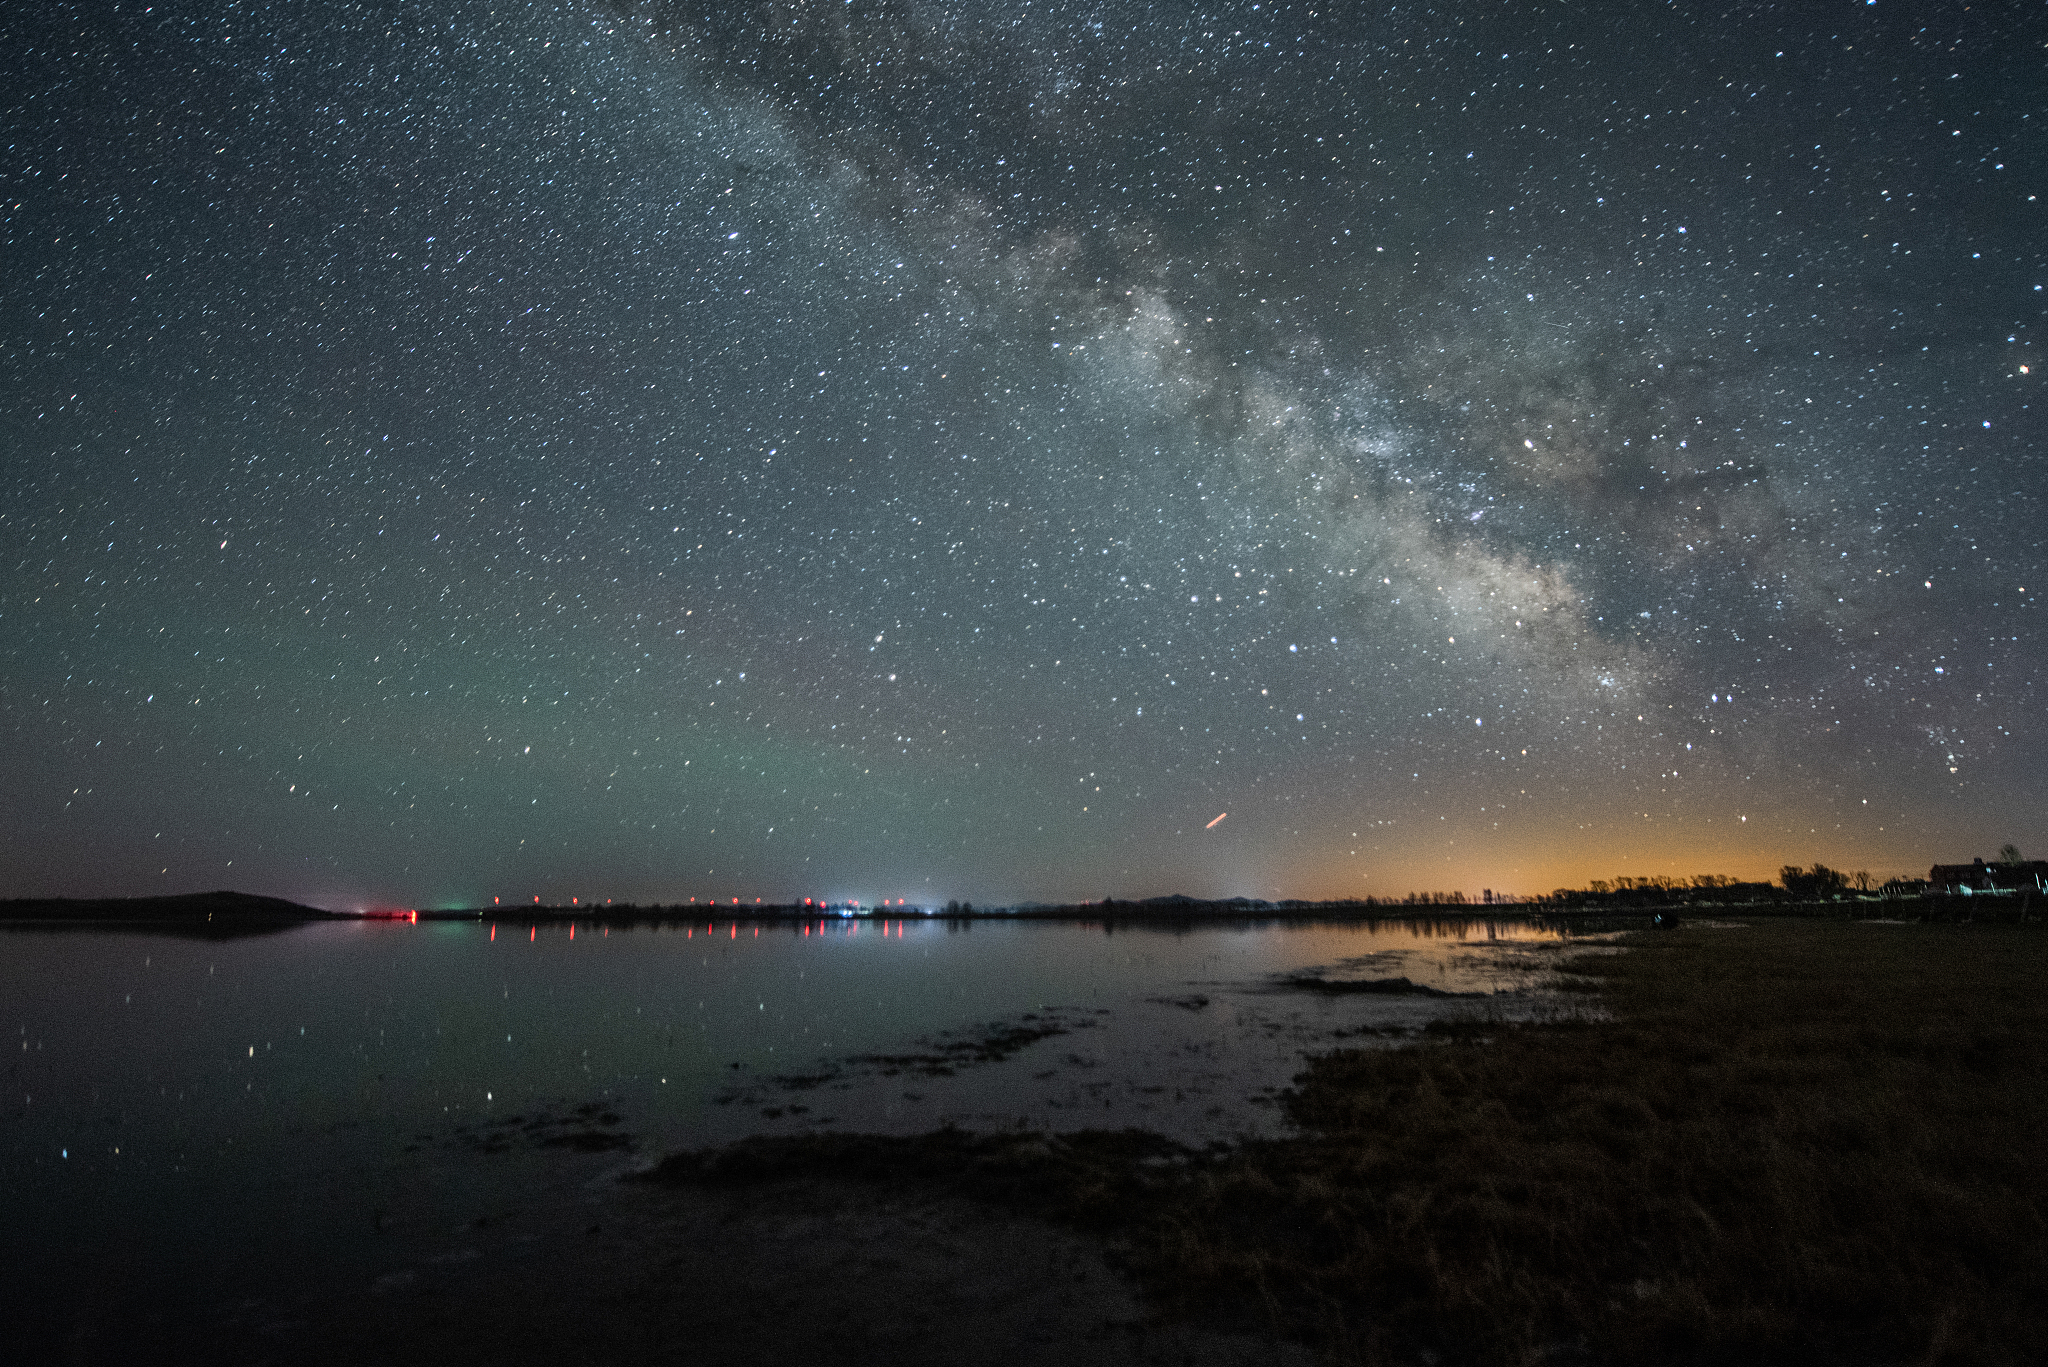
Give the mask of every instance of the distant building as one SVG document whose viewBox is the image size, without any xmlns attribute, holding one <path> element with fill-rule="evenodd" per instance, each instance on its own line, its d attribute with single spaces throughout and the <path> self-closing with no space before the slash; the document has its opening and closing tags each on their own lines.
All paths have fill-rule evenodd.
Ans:
<svg viewBox="0 0 2048 1367">
<path fill-rule="evenodd" d="M 1935 865 L 1930 869 L 1926 890 L 1931 894 L 1955 896 L 2008 896 L 2025 891 L 2048 894 L 2048 861 L 2036 860 L 2012 864 L 1988 864 L 1981 857 L 1970 864 Z"/>
</svg>

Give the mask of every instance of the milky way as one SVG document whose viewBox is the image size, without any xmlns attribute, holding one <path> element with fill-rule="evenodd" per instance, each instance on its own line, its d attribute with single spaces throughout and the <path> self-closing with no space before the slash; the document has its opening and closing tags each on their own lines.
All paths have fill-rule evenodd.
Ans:
<svg viewBox="0 0 2048 1367">
<path fill-rule="evenodd" d="M 6 109 L 0 751 L 5 895 L 247 888 L 336 906 L 584 899 L 1389 895 L 1417 888 L 1532 892 L 1611 873 L 1765 875 L 1790 860 L 1892 873 L 2047 838 L 2036 600 L 2048 585 L 2037 385 L 2045 283 L 2040 29 L 2012 9 L 1594 4 L 1393 6 L 844 3 L 533 8 L 451 4 L 30 6 L 4 21 L 14 67 Z"/>
</svg>

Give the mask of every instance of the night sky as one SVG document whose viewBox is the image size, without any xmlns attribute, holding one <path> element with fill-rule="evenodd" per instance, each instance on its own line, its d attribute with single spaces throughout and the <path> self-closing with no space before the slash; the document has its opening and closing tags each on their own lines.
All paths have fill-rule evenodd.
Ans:
<svg viewBox="0 0 2048 1367">
<path fill-rule="evenodd" d="M 1323 897 L 1549 888 L 1623 873 L 1768 875 L 1793 860 L 1886 874 L 2048 842 L 2039 598 L 2048 588 L 2043 406 L 2045 26 L 2037 4 L 1408 4 L 828 3 L 755 5 L 194 4 L 9 6 L 0 273 L 0 896 L 242 889 L 335 906 L 754 897 L 1004 901 L 1169 894 Z"/>
</svg>

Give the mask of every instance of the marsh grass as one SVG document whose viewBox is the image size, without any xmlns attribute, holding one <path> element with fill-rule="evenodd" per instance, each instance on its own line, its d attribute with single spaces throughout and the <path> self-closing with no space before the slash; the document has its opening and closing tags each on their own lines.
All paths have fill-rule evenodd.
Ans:
<svg viewBox="0 0 2048 1367">
<path fill-rule="evenodd" d="M 2048 937 L 2039 928 L 1774 922 L 1634 935 L 1625 953 L 1579 958 L 1572 972 L 1599 985 L 1609 1019 L 1566 1018 L 1528 1026 L 1484 1019 L 1427 1034 L 1408 1048 L 1346 1049 L 1315 1059 L 1286 1102 L 1299 1135 L 1196 1154 L 1144 1135 L 843 1137 L 774 1141 L 672 1160 L 671 1179 L 747 1181 L 806 1168 L 881 1179 L 951 1180 L 977 1196 L 1102 1230 L 1164 1307 L 1209 1317 L 1250 1319 L 1315 1344 L 1335 1360 L 1371 1363 L 2037 1363 L 2048 1361 L 2048 1206 L 2041 1164 L 2048 1111 Z"/>
<path fill-rule="evenodd" d="M 2042 934 L 2026 928 L 1774 923 L 1637 935 L 1624 954 L 1578 960 L 1574 972 L 1601 983 L 1611 1021 L 1480 1028 L 1408 1050 L 1336 1052 L 1313 1063 L 1289 1103 L 1303 1136 L 1249 1149 L 1193 1182 L 1165 1222 L 1153 1275 L 1189 1305 L 1238 1283 L 1257 1287 L 1286 1328 L 1311 1335 L 1342 1356 L 1375 1362 L 1435 1353 L 1456 1361 L 1525 1361 L 1565 1352 L 1621 1362 L 2048 1361 L 2048 1242 L 2044 1242 L 2043 1122 L 2048 1120 Z"/>
</svg>

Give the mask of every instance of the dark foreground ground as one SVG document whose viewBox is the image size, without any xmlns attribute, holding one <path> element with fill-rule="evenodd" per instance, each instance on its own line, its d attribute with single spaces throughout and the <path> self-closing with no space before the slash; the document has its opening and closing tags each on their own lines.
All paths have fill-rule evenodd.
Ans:
<svg viewBox="0 0 2048 1367">
<path fill-rule="evenodd" d="M 295 1303 L 253 1302 L 160 1360 L 287 1364 L 635 1364 L 856 1366 L 1017 1363 L 1038 1367 L 1238 1367 L 1314 1361 L 1305 1347 L 1158 1319 L 1090 1236 L 950 1192 L 943 1183 L 878 1184 L 821 1177 L 789 1178 L 743 1189 L 636 1189 L 516 1217 L 498 1228 L 472 1231 L 457 1251 L 364 1287 L 339 1288 Z"/>
<path fill-rule="evenodd" d="M 1289 1101 L 1298 1137 L 1194 1154 L 1139 1133 L 764 1140 L 670 1159 L 640 1177 L 558 1195 L 454 1238 L 376 1284 L 327 1283 L 309 1266 L 301 1294 L 252 1299 L 220 1316 L 80 1323 L 55 1360 L 474 1363 L 1515 1363 L 2048 1363 L 2048 934 L 2042 927 L 1762 921 L 1634 934 L 1627 952 L 1577 960 L 1587 1018 L 1527 1027 L 1474 1022 L 1393 1050 L 1339 1050 L 1313 1063 Z"/>
</svg>

